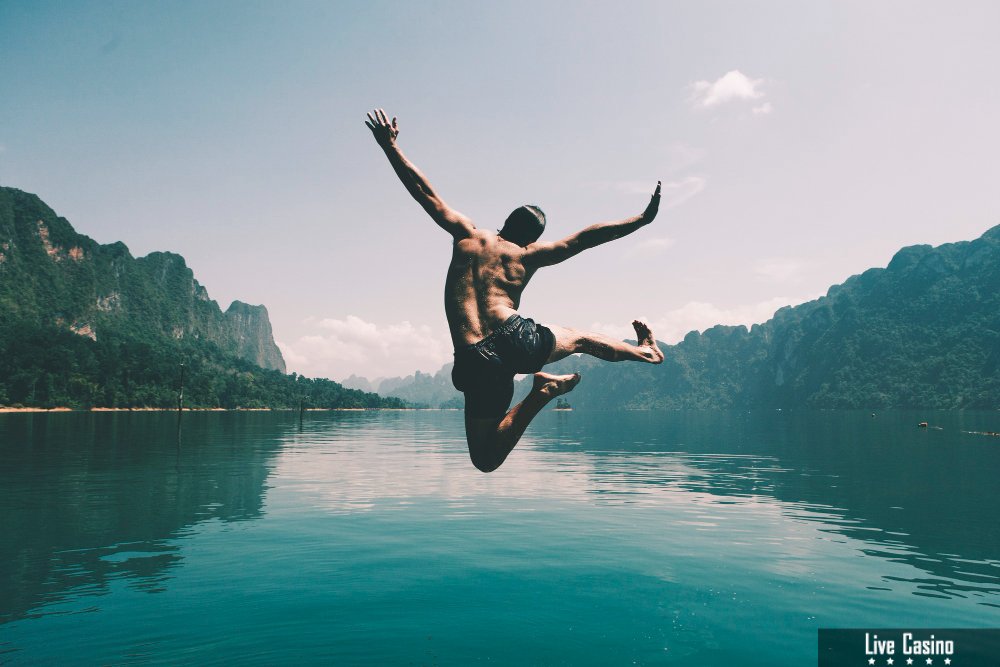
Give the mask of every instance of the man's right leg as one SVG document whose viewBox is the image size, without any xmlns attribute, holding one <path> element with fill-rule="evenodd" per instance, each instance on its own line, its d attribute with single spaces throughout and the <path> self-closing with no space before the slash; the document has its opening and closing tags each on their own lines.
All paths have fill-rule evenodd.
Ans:
<svg viewBox="0 0 1000 667">
<path fill-rule="evenodd" d="M 662 363 L 664 356 L 656 342 L 654 335 L 647 325 L 638 320 L 632 322 L 637 338 L 637 346 L 599 333 L 580 331 L 557 326 L 547 325 L 556 337 L 555 345 L 546 363 L 551 363 L 574 353 L 583 353 L 608 361 L 639 361 L 656 364 Z"/>
<path fill-rule="evenodd" d="M 469 415 L 467 394 L 466 401 L 466 430 L 470 456 L 474 465 L 482 472 L 491 472 L 500 466 L 513 449 L 531 421 L 550 400 L 572 390 L 580 380 L 580 374 L 566 375 L 554 375 L 540 372 L 534 374 L 533 386 L 531 391 L 523 401 L 512 408 L 502 418 L 476 417 Z"/>
</svg>

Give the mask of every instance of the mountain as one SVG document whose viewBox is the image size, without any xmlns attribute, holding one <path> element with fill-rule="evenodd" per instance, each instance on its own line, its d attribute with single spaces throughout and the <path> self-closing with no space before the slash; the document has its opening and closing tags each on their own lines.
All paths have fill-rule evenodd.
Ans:
<svg viewBox="0 0 1000 667">
<path fill-rule="evenodd" d="M 329 380 L 286 375 L 284 360 L 274 342 L 266 307 L 234 301 L 224 313 L 177 253 L 157 252 L 135 259 L 122 242 L 102 245 L 79 233 L 33 194 L 0 186 L 0 403 L 48 407 L 175 407 L 182 393 L 186 407 L 402 407 L 402 401 L 347 388 Z"/>
<path fill-rule="evenodd" d="M 600 363 L 590 359 L 570 358 L 553 367 L 554 372 L 581 370 L 585 378 L 572 394 L 573 407 L 588 408 L 885 408 L 889 407 L 1000 408 L 1000 229 L 997 225 L 975 240 L 933 247 L 925 245 L 902 248 L 884 268 L 874 268 L 830 288 L 826 296 L 798 306 L 779 309 L 770 321 L 751 327 L 716 326 L 702 333 L 691 332 L 677 345 L 663 347 L 667 360 L 660 366 Z"/>
<path fill-rule="evenodd" d="M 381 395 L 401 399 L 411 406 L 438 408 L 461 408 L 465 405 L 463 395 L 453 387 L 451 380 L 452 363 L 448 363 L 434 375 L 417 371 L 413 374 L 405 377 L 377 378 L 373 380 L 353 375 L 341 381 L 344 386 L 377 393 Z"/>
<path fill-rule="evenodd" d="M 662 365 L 604 362 L 588 357 L 571 357 L 545 368 L 552 373 L 582 372 L 583 380 L 568 398 L 576 409 L 787 408 L 1000 408 L 1000 226 L 996 226 L 974 241 L 902 248 L 884 268 L 874 268 L 830 288 L 826 296 L 798 306 L 779 309 L 769 321 L 751 326 L 715 326 L 703 332 L 692 331 L 677 345 L 662 345 L 666 358 Z M 394 388 L 393 394 L 415 403 L 432 404 L 437 394 L 425 382 L 412 381 Z M 515 401 L 528 391 L 524 380 L 518 385 Z M 445 383 L 449 366 L 433 377 Z"/>
<path fill-rule="evenodd" d="M 273 339 L 266 308 L 235 301 L 224 313 L 195 277 L 182 256 L 167 252 L 154 252 L 136 259 L 122 242 L 102 245 L 81 234 L 34 195 L 11 188 L 0 188 L 0 305 L 5 317 L 38 323 L 53 323 L 95 341 L 105 329 L 146 334 L 154 332 L 177 339 L 200 338 L 214 342 L 220 349 L 263 367 L 285 372 L 285 363 Z"/>
</svg>

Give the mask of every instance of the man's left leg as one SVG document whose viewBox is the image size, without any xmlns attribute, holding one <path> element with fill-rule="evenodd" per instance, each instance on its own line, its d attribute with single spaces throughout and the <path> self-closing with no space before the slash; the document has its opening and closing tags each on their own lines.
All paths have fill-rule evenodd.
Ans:
<svg viewBox="0 0 1000 667">
<path fill-rule="evenodd" d="M 501 419 L 476 417 L 469 414 L 468 394 L 466 398 L 466 430 L 470 456 L 474 465 L 482 472 L 491 472 L 501 465 L 518 442 L 528 425 L 547 403 L 557 396 L 568 393 L 580 382 L 580 374 L 564 375 L 555 375 L 539 372 L 534 374 L 532 390 L 524 400 L 512 408 Z"/>
<path fill-rule="evenodd" d="M 594 332 L 586 332 L 553 325 L 547 325 L 555 337 L 555 344 L 546 362 L 551 363 L 576 353 L 583 353 L 607 361 L 615 362 L 622 361 L 636 361 L 657 364 L 662 363 L 664 356 L 658 345 L 650 328 L 641 320 L 634 320 L 632 325 L 636 333 L 637 344 L 633 344 Z"/>
</svg>

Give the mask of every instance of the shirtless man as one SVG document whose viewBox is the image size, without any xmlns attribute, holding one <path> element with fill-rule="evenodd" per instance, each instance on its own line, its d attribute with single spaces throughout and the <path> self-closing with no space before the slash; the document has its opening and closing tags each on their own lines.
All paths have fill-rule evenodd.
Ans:
<svg viewBox="0 0 1000 667">
<path fill-rule="evenodd" d="M 664 358 L 648 325 L 633 320 L 638 346 L 602 335 L 555 326 L 545 327 L 517 314 L 521 293 L 537 269 L 562 262 L 584 250 L 624 236 L 652 222 L 657 214 L 661 188 L 659 182 L 643 214 L 620 221 L 593 225 L 556 242 L 538 242 L 545 224 L 545 214 L 535 205 L 522 206 L 512 212 L 498 233 L 477 228 L 469 218 L 449 207 L 433 189 L 422 173 L 403 155 L 396 142 L 399 131 L 396 117 L 390 123 L 382 109 L 375 109 L 365 122 L 408 192 L 441 228 L 453 236 L 453 251 L 445 286 L 445 310 L 456 354 L 452 377 L 455 387 L 464 392 L 466 432 L 471 462 L 482 472 L 490 472 L 501 466 L 531 421 L 550 400 L 573 389 L 580 380 L 579 374 L 555 375 L 541 372 L 542 367 L 574 353 L 584 353 L 609 361 L 637 361 L 659 364 Z M 524 401 L 507 411 L 513 396 L 515 374 L 534 373 L 533 388 Z"/>
</svg>

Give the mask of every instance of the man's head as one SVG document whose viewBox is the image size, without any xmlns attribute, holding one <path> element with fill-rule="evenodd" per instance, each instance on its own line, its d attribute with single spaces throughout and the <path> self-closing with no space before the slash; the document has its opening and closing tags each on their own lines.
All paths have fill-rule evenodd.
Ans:
<svg viewBox="0 0 1000 667">
<path fill-rule="evenodd" d="M 502 229 L 498 232 L 501 237 L 520 246 L 526 246 L 537 240 L 541 235 L 545 227 L 546 219 L 545 215 L 541 209 L 534 205 L 523 205 L 512 212 L 506 220 Z"/>
</svg>

